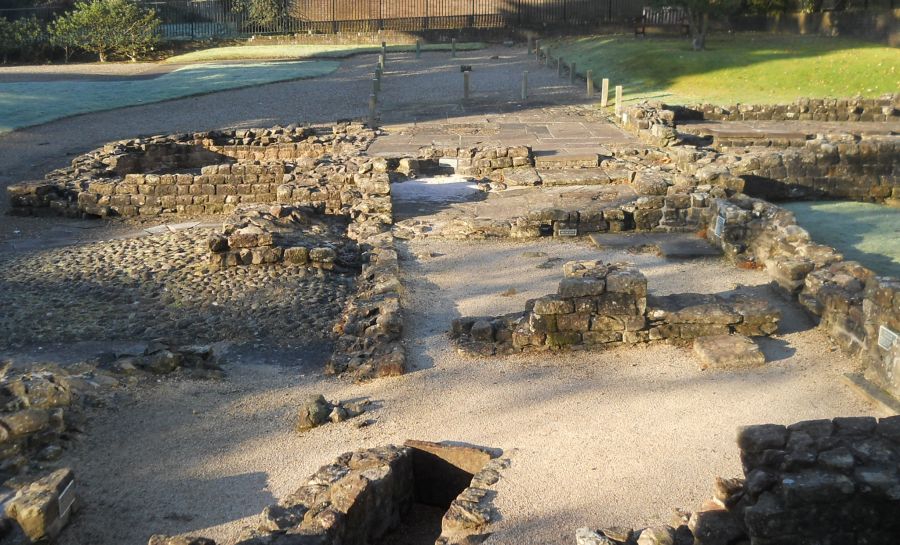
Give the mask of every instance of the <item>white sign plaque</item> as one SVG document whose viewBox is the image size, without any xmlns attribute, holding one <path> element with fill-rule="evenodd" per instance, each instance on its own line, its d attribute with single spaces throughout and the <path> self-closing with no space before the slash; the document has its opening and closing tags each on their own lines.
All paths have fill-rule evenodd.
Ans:
<svg viewBox="0 0 900 545">
<path fill-rule="evenodd" d="M 900 337 L 900 334 L 896 333 L 883 325 L 879 327 L 878 346 L 885 350 L 890 350 Z"/>
<path fill-rule="evenodd" d="M 59 515 L 61 518 L 65 516 L 75 500 L 75 488 L 74 486 L 75 482 L 73 479 L 59 495 L 58 503 L 59 511 Z"/>
<path fill-rule="evenodd" d="M 717 237 L 721 238 L 724 230 L 725 222 L 725 217 L 721 215 L 717 215 L 716 221 L 714 229 L 714 233 Z"/>
<path fill-rule="evenodd" d="M 561 236 L 569 237 L 573 237 L 577 236 L 577 228 L 560 228 L 558 231 L 558 235 Z"/>
</svg>

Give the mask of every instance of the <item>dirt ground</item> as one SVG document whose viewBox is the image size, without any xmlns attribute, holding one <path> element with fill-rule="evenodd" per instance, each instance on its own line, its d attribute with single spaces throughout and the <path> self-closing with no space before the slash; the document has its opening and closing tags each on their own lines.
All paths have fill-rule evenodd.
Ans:
<svg viewBox="0 0 900 545">
<path fill-rule="evenodd" d="M 294 491 L 312 471 L 344 451 L 413 439 L 458 441 L 503 449 L 513 459 L 499 486 L 500 530 L 488 542 L 500 544 L 570 544 L 576 526 L 616 525 L 641 526 L 668 522 L 674 507 L 695 508 L 710 495 L 714 477 L 741 474 L 734 434 L 738 425 L 879 413 L 852 393 L 840 379 L 851 365 L 792 303 L 781 302 L 785 315 L 780 335 L 763 343 L 770 361 L 764 368 L 735 372 L 701 371 L 689 350 L 662 345 L 595 352 L 546 353 L 480 360 L 459 355 L 445 334 L 451 319 L 461 315 L 503 313 L 523 308 L 526 299 L 555 291 L 563 260 L 591 258 L 634 261 L 648 276 L 652 293 L 728 291 L 741 284 L 760 293 L 769 293 L 764 272 L 738 270 L 721 260 L 669 262 L 653 255 L 598 251 L 585 242 L 466 243 L 431 240 L 409 242 L 403 264 L 408 313 L 405 337 L 413 373 L 360 385 L 321 376 L 314 358 L 296 367 L 279 367 L 277 357 L 259 361 L 252 353 L 225 366 L 229 376 L 221 382 L 163 380 L 155 387 L 122 393 L 122 402 L 94 412 L 87 435 L 62 459 L 77 471 L 85 507 L 63 535 L 61 544 L 102 543 L 143 544 L 153 532 L 204 534 L 228 544 L 255 519 L 265 505 Z M 377 409 L 361 418 L 299 434 L 292 429 L 297 408 L 308 395 L 322 392 L 330 399 L 370 399 Z M 360 428 L 355 424 L 369 417 L 376 423 Z"/>
</svg>

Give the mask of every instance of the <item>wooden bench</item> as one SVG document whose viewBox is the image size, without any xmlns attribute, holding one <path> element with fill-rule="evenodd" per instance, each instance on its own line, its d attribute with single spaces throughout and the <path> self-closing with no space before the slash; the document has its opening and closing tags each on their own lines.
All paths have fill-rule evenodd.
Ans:
<svg viewBox="0 0 900 545">
<path fill-rule="evenodd" d="M 641 35 L 645 35 L 647 26 L 669 28 L 676 28 L 684 35 L 690 35 L 690 26 L 687 12 L 684 8 L 676 6 L 663 6 L 661 7 L 644 7 L 641 16 L 634 19 L 635 29 L 635 36 Z"/>
</svg>

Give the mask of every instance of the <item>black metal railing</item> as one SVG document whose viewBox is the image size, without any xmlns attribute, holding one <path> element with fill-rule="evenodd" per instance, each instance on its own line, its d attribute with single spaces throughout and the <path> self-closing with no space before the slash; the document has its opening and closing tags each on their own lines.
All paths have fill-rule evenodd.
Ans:
<svg viewBox="0 0 900 545">
<path fill-rule="evenodd" d="M 242 9 L 232 0 L 144 0 L 144 4 L 156 11 L 162 22 L 160 33 L 164 39 L 242 38 L 254 35 L 310 32 L 325 33 L 350 32 L 369 32 L 381 30 L 410 31 L 465 29 L 469 28 L 536 27 L 551 25 L 565 25 L 578 26 L 621 22 L 640 13 L 647 0 L 284 0 L 278 13 L 264 20 L 252 17 L 247 9 Z M 24 8 L 20 9 L 0 9 L 0 17 L 11 19 L 34 16 L 49 21 L 59 11 L 51 8 Z"/>
</svg>

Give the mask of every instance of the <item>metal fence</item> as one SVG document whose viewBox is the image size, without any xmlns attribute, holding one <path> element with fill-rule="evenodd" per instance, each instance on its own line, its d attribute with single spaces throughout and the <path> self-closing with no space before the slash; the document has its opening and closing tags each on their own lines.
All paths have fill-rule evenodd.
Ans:
<svg viewBox="0 0 900 545">
<path fill-rule="evenodd" d="M 242 38 L 253 35 L 310 32 L 332 33 L 343 32 L 369 32 L 381 30 L 418 31 L 448 29 L 511 28 L 571 25 L 575 26 L 622 22 L 639 14 L 647 0 L 280 0 L 279 14 L 264 23 L 256 20 L 235 0 L 144 0 L 144 4 L 154 9 L 162 21 L 161 34 L 164 39 Z M 24 9 L 0 9 L 0 16 L 10 19 L 34 16 L 49 21 L 58 11 L 46 8 Z"/>
</svg>

